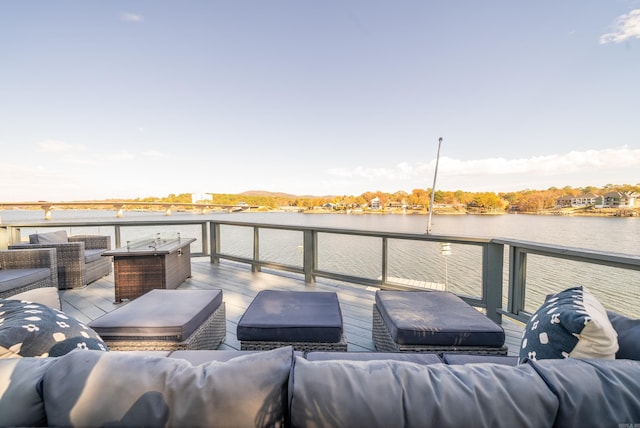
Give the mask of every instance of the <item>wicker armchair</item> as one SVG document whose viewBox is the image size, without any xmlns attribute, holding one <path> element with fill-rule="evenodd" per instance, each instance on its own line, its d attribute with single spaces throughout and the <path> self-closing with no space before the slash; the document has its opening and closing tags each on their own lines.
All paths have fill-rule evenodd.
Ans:
<svg viewBox="0 0 640 428">
<path fill-rule="evenodd" d="M 21 250 L 0 251 L 0 298 L 7 298 L 19 293 L 42 287 L 58 287 L 57 259 L 55 249 L 25 249 Z"/>
<path fill-rule="evenodd" d="M 102 253 L 111 249 L 110 237 L 99 235 L 84 235 L 66 236 L 66 232 L 53 232 L 46 234 L 39 234 L 40 240 L 30 235 L 30 241 L 35 243 L 10 245 L 9 249 L 55 248 L 57 253 L 58 275 L 58 289 L 64 289 L 82 287 L 112 272 L 112 257 L 102 256 Z M 56 235 L 56 238 L 63 237 L 57 242 L 42 242 L 45 235 Z M 61 242 L 65 239 L 69 242 Z"/>
</svg>

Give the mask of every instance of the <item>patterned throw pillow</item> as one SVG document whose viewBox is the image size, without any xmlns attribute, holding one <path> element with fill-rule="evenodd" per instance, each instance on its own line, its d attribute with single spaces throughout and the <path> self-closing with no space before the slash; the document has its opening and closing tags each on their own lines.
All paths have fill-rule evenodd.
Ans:
<svg viewBox="0 0 640 428">
<path fill-rule="evenodd" d="M 43 305 L 22 300 L 0 299 L 0 358 L 33 357 L 54 357 L 63 355 L 75 349 L 86 349 L 108 351 L 108 347 L 96 332 L 77 320 L 59 311 Z"/>
<path fill-rule="evenodd" d="M 582 285 L 564 290 L 549 297 L 545 303 L 537 310 L 526 325 L 523 335 L 519 357 L 520 363 L 527 359 L 533 360 L 570 358 L 595 358 L 614 359 L 618 347 L 617 334 L 607 316 L 606 310 L 590 292 Z"/>
</svg>

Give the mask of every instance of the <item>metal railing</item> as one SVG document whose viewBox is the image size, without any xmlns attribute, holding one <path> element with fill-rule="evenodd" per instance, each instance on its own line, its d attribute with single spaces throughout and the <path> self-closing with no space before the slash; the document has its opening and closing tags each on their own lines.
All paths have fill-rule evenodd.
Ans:
<svg viewBox="0 0 640 428">
<path fill-rule="evenodd" d="M 216 264 L 222 259 L 249 264 L 254 272 L 266 268 L 300 274 L 308 284 L 313 284 L 319 278 L 382 288 L 416 290 L 414 286 L 395 282 L 389 275 L 389 260 L 394 251 L 390 247 L 390 241 L 417 242 L 433 245 L 440 243 L 479 248 L 481 271 L 477 295 L 461 295 L 470 304 L 484 309 L 491 319 L 500 322 L 503 315 L 526 322 L 531 314 L 526 310 L 527 294 L 527 261 L 529 255 L 618 268 L 635 272 L 640 270 L 640 256 L 588 250 L 500 238 L 480 238 L 444 235 L 400 233 L 331 228 L 215 220 L 163 220 L 154 221 L 112 221 L 0 224 L 0 248 L 25 239 L 23 235 L 33 230 L 66 229 L 71 233 L 99 233 L 111 235 L 116 248 L 122 246 L 126 235 L 133 229 L 150 235 L 171 228 L 189 227 L 200 246 L 192 251 L 192 257 L 209 256 L 211 263 Z M 374 246 L 380 245 L 375 251 L 380 275 L 376 279 L 366 275 L 350 274 L 324 267 L 318 242 L 330 235 L 351 239 L 373 239 Z M 260 236 L 265 232 L 280 234 L 294 233 L 301 236 L 299 248 L 301 263 L 278 262 L 261 256 L 263 243 Z M 242 228 L 250 231 L 239 238 L 249 254 L 241 254 L 225 251 L 225 236 L 233 228 Z M 640 283 L 631 284 L 636 306 L 640 299 Z M 508 285 L 504 288 L 505 277 Z M 338 250 L 330 247 L 328 251 Z"/>
</svg>

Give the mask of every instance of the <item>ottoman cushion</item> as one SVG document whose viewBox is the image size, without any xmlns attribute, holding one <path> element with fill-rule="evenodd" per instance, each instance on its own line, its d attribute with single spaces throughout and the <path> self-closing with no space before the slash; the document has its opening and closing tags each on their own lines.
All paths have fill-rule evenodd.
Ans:
<svg viewBox="0 0 640 428">
<path fill-rule="evenodd" d="M 343 331 L 342 316 L 338 300 L 337 294 L 332 292 L 307 292 L 264 290 L 257 294 L 238 323 L 237 336 L 239 340 L 252 341 L 301 342 L 340 342 Z"/>
<path fill-rule="evenodd" d="M 220 305 L 223 299 L 222 290 L 176 290 L 154 289 L 113 311 L 91 322 L 90 326 L 106 341 L 111 337 L 166 338 L 178 341 L 186 340 L 203 322 L 209 318 Z"/>
<path fill-rule="evenodd" d="M 375 298 L 377 307 L 394 341 L 399 344 L 414 345 L 471 346 L 502 347 L 505 340 L 505 334 L 503 328 L 485 316 L 453 293 L 441 291 L 380 291 L 376 292 Z"/>
</svg>

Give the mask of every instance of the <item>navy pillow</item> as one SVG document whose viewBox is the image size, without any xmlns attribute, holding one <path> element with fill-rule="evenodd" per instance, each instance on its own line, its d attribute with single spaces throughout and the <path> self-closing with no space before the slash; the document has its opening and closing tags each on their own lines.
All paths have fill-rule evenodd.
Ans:
<svg viewBox="0 0 640 428">
<path fill-rule="evenodd" d="M 607 314 L 612 324 L 618 335 L 619 350 L 616 354 L 616 359 L 623 359 L 640 360 L 640 319 L 632 319 L 610 311 L 608 311 Z"/>
<path fill-rule="evenodd" d="M 97 333 L 87 326 L 62 312 L 41 304 L 25 301 L 6 299 L 0 299 L 0 358 L 31 357 L 55 357 L 63 355 L 75 349 L 86 349 L 108 351 L 108 348 Z"/>
<path fill-rule="evenodd" d="M 607 316 L 605 309 L 589 291 L 583 286 L 570 288 L 550 296 L 546 301 L 534 314 L 526 325 L 522 340 L 519 358 L 521 363 L 528 359 L 533 360 L 571 358 L 597 358 L 614 359 L 618 349 L 617 334 Z"/>
</svg>

